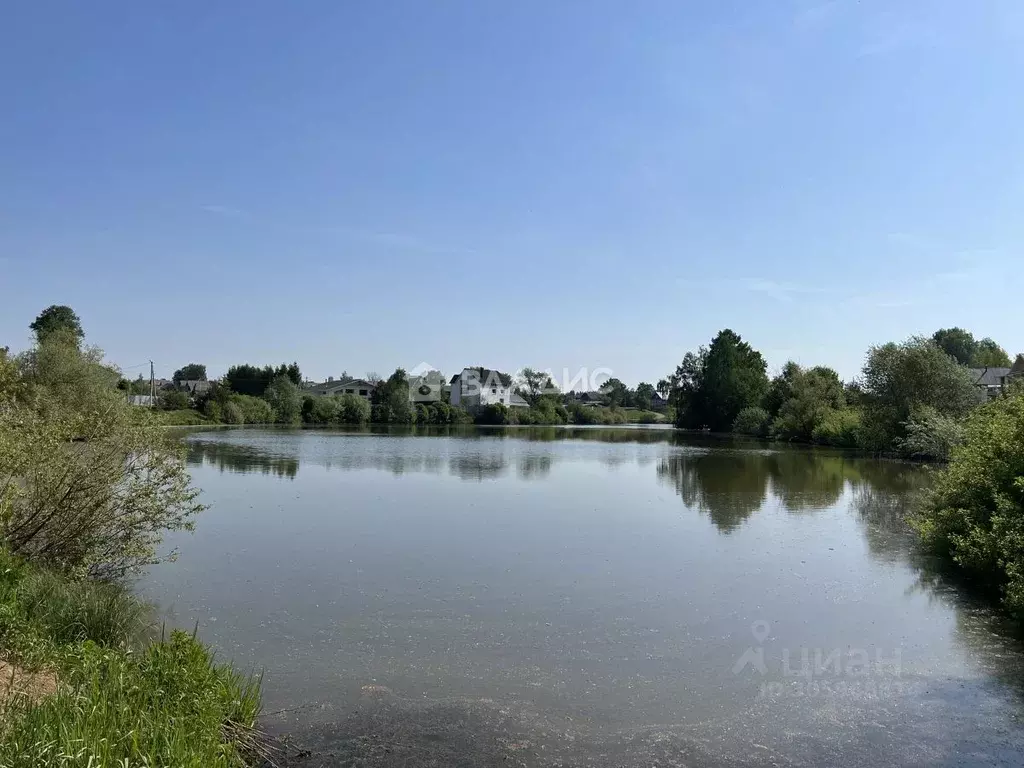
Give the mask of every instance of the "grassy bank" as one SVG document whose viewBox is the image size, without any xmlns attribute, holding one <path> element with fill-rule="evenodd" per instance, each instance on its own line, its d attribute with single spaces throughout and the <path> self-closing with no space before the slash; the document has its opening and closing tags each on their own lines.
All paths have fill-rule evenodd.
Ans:
<svg viewBox="0 0 1024 768">
<path fill-rule="evenodd" d="M 131 765 L 239 768 L 252 763 L 257 746 L 254 728 L 260 705 L 259 683 L 215 662 L 210 652 L 191 634 L 179 632 L 153 637 L 148 610 L 120 586 L 70 578 L 33 566 L 0 550 L 0 649 L 6 674 L 30 684 L 6 687 L 0 705 L 0 765 L 7 767 L 56 766 L 67 768 Z"/>
</svg>

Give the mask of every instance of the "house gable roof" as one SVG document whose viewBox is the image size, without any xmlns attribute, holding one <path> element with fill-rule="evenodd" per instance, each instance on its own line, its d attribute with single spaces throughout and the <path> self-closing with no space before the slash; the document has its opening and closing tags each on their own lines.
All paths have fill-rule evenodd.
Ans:
<svg viewBox="0 0 1024 768">
<path fill-rule="evenodd" d="M 986 368 L 973 368 L 969 369 L 976 386 L 998 386 L 1002 384 L 1005 377 L 1009 375 L 1012 369 L 1004 367 L 990 367 Z"/>
</svg>

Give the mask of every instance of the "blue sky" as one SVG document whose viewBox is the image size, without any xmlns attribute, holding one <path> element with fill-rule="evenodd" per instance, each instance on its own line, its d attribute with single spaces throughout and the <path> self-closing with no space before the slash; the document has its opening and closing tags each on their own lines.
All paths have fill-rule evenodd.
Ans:
<svg viewBox="0 0 1024 768">
<path fill-rule="evenodd" d="M 625 381 L 656 380 L 722 327 L 731 327 L 764 353 L 772 370 L 790 358 L 856 375 L 867 346 L 956 324 L 993 337 L 1012 353 L 1024 351 L 1021 262 L 1024 143 L 1020 74 L 1024 69 L 1024 5 L 1014 0 L 623 2 L 616 0 L 309 2 L 24 2 L 6 7 L 0 39 L 0 343 L 24 349 L 32 317 L 51 302 L 76 308 L 91 340 L 127 369 L 153 358 L 159 376 L 195 359 L 217 374 L 234 362 L 298 361 L 310 377 L 389 370 L 428 361 L 451 374 L 464 365 L 610 368 Z"/>
</svg>

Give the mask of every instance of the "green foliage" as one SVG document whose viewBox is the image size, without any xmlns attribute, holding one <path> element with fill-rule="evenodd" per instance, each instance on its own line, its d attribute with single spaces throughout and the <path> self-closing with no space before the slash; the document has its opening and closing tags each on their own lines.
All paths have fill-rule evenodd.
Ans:
<svg viewBox="0 0 1024 768">
<path fill-rule="evenodd" d="M 65 305 L 51 305 L 41 312 L 29 327 L 35 334 L 37 342 L 41 343 L 46 340 L 55 332 L 63 332 L 76 344 L 85 336 L 80 320 L 76 313 L 69 307 Z"/>
<path fill-rule="evenodd" d="M 190 399 L 186 393 L 176 390 L 171 390 L 160 393 L 159 407 L 165 410 L 178 410 L 187 409 L 190 404 Z"/>
<path fill-rule="evenodd" d="M 210 420 L 202 413 L 194 409 L 187 409 L 171 411 L 150 411 L 146 409 L 137 409 L 139 418 L 153 426 L 180 426 L 209 424 Z"/>
<path fill-rule="evenodd" d="M 153 636 L 150 609 L 135 599 L 123 585 L 71 579 L 28 563 L 0 548 L 0 637 L 6 657 L 29 669 L 57 668 L 60 685 L 55 693 L 35 703 L 23 698 L 5 700 L 0 747 L 0 765 L 21 768 L 48 765 L 76 768 L 131 765 L 241 768 L 251 763 L 255 724 L 259 711 L 259 681 L 244 677 L 223 665 L 214 664 L 211 655 L 193 636 L 176 631 L 169 639 L 145 645 Z"/>
<path fill-rule="evenodd" d="M 298 387 L 287 375 L 278 375 L 270 382 L 264 394 L 264 398 L 270 405 L 276 423 L 295 424 L 301 421 L 302 397 Z"/>
<path fill-rule="evenodd" d="M 107 646 L 129 648 L 133 646 L 142 638 L 150 624 L 151 609 L 136 599 L 121 585 L 94 581 L 86 579 L 70 580 L 51 571 L 31 568 L 19 580 L 12 595 L 6 596 L 5 602 L 12 602 L 17 606 L 21 619 L 54 643 L 61 645 L 89 641 Z"/>
<path fill-rule="evenodd" d="M 152 645 L 141 654 L 127 654 L 91 644 L 83 645 L 77 661 L 56 693 L 33 705 L 20 701 L 9 714 L 0 748 L 0 765 L 18 768 L 50 765 L 68 768 L 123 765 L 178 766 L 185 768 L 244 768 L 247 764 L 247 749 L 259 710 L 259 684 L 213 662 L 212 656 L 193 636 L 175 631 L 168 641 Z"/>
<path fill-rule="evenodd" d="M 600 389 L 607 399 L 610 406 L 624 406 L 631 405 L 631 394 L 628 388 L 620 379 L 612 377 Z"/>
<path fill-rule="evenodd" d="M 325 425 L 338 422 L 341 411 L 341 398 L 333 396 L 323 396 L 319 397 L 308 397 L 303 404 L 303 420 L 308 423 Z"/>
<path fill-rule="evenodd" d="M 229 402 L 222 408 L 222 416 L 223 420 L 226 424 L 241 425 L 246 423 L 244 413 L 239 405 L 235 402 Z"/>
<path fill-rule="evenodd" d="M 940 473 L 917 518 L 916 524 L 926 542 L 976 577 L 992 583 L 1001 589 L 1006 607 L 1019 617 L 1024 616 L 1024 394 L 1018 394 L 996 399 L 978 408 L 966 421 L 963 445 L 953 449 L 951 463 Z"/>
<path fill-rule="evenodd" d="M 976 368 L 995 367 L 1010 367 L 1012 363 L 1010 358 L 1006 351 L 993 340 L 990 338 L 985 338 L 978 341 L 971 362 L 971 366 Z"/>
<path fill-rule="evenodd" d="M 826 367 L 816 367 L 805 371 L 795 364 L 790 362 L 784 375 L 786 382 L 785 386 L 780 388 L 788 391 L 788 397 L 781 405 L 772 426 L 772 432 L 778 437 L 789 440 L 811 441 L 818 425 L 834 411 L 842 409 L 845 405 L 845 395 L 843 385 L 835 371 Z"/>
<path fill-rule="evenodd" d="M 862 420 L 860 409 L 847 407 L 847 408 L 829 410 L 823 413 L 815 425 L 811 437 L 812 441 L 819 444 L 848 449 L 857 449 L 860 444 L 860 431 Z"/>
<path fill-rule="evenodd" d="M 897 451 L 908 458 L 948 461 L 954 448 L 962 442 L 964 437 L 964 425 L 961 420 L 943 415 L 930 406 L 918 406 L 913 412 L 905 425 L 905 437 L 897 438 L 895 443 Z"/>
<path fill-rule="evenodd" d="M 957 418 L 963 417 L 978 404 L 980 397 L 970 373 L 929 339 L 916 337 L 900 344 L 891 343 L 870 349 L 864 366 L 862 383 L 865 414 L 862 432 L 865 448 L 882 451 L 894 450 L 897 440 L 906 437 L 906 426 L 915 410 L 921 407 L 930 407 L 940 415 Z"/>
<path fill-rule="evenodd" d="M 286 377 L 297 387 L 302 383 L 301 372 L 297 363 L 287 364 L 282 363 L 276 369 L 268 365 L 261 368 L 247 364 L 230 366 L 223 380 L 231 391 L 241 394 L 253 396 L 262 396 L 275 378 Z"/>
<path fill-rule="evenodd" d="M 338 417 L 339 423 L 350 424 L 365 424 L 370 420 L 371 412 L 371 405 L 363 397 L 353 394 L 343 394 L 340 399 Z"/>
<path fill-rule="evenodd" d="M 207 381 L 207 373 L 205 365 L 197 363 L 189 363 L 174 372 L 172 379 L 176 385 L 183 381 L 194 381 L 198 380 L 203 381 Z"/>
<path fill-rule="evenodd" d="M 656 393 L 655 387 L 649 383 L 642 382 L 637 385 L 633 398 L 633 404 L 638 408 L 646 410 L 651 410 L 652 404 L 652 399 Z"/>
<path fill-rule="evenodd" d="M 230 403 L 236 405 L 241 410 L 245 424 L 268 424 L 274 422 L 274 414 L 270 404 L 262 398 L 245 395 L 232 394 L 228 397 Z"/>
<path fill-rule="evenodd" d="M 940 349 L 953 358 L 961 365 L 967 366 L 971 364 L 977 344 L 973 334 L 959 327 L 937 330 L 931 339 Z"/>
<path fill-rule="evenodd" d="M 546 372 L 527 367 L 520 370 L 517 387 L 515 391 L 529 403 L 533 405 L 537 404 L 543 396 L 557 395 L 558 389 L 550 377 Z"/>
<path fill-rule="evenodd" d="M 1006 351 L 990 338 L 975 340 L 973 334 L 959 327 L 938 330 L 931 338 L 939 348 L 955 359 L 961 365 L 978 368 L 993 367 L 1010 367 L 1011 361 Z"/>
<path fill-rule="evenodd" d="M 767 436 L 771 419 L 770 414 L 764 409 L 758 406 L 752 406 L 743 409 L 737 416 L 731 431 L 741 434 L 759 437 Z"/>
<path fill-rule="evenodd" d="M 212 399 L 206 401 L 203 406 L 202 413 L 209 420 L 215 422 L 221 422 L 223 419 L 223 409 L 220 403 Z"/>
<path fill-rule="evenodd" d="M 509 424 L 509 409 L 501 403 L 493 403 L 485 406 L 476 414 L 475 423 L 482 425 L 505 425 Z"/>
<path fill-rule="evenodd" d="M 158 561 L 156 551 L 164 530 L 191 529 L 191 517 L 202 509 L 185 467 L 180 447 L 126 403 L 117 385 L 119 373 L 103 365 L 99 350 L 81 350 L 56 332 L 18 361 L 17 376 L 2 375 L 9 388 L 0 398 L 6 405 L 0 409 L 0 537 L 14 553 L 68 569 L 83 569 L 95 574 L 114 575 Z"/>
<path fill-rule="evenodd" d="M 748 407 L 759 405 L 768 387 L 765 362 L 762 356 L 733 331 L 727 329 L 719 332 L 708 348 L 702 348 L 696 353 L 687 353 L 673 377 L 672 405 L 677 409 L 677 426 L 689 428 L 708 428 L 714 431 L 728 431 L 741 410 Z"/>
<path fill-rule="evenodd" d="M 408 377 L 403 369 L 399 368 L 385 381 L 379 382 L 374 388 L 371 400 L 372 404 L 371 419 L 374 423 L 386 423 L 405 424 L 414 423 L 417 413 L 410 402 Z"/>
</svg>

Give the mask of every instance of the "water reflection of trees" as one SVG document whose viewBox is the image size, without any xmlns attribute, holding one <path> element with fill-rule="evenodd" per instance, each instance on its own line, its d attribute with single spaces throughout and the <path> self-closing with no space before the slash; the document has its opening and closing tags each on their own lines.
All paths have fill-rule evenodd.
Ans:
<svg viewBox="0 0 1024 768">
<path fill-rule="evenodd" d="M 397 477 L 407 473 L 421 473 L 440 474 L 445 464 L 445 457 L 434 454 L 397 454 L 381 452 L 343 454 L 331 457 L 323 463 L 327 469 L 340 469 L 346 471 L 351 471 L 371 469 L 389 472 Z"/>
<path fill-rule="evenodd" d="M 916 577 L 912 591 L 953 607 L 955 618 L 953 641 L 979 662 L 985 671 L 1024 697 L 1024 628 L 1006 617 L 998 608 L 998 596 L 972 583 L 947 561 L 923 549 L 908 521 L 930 481 L 930 471 L 916 465 L 894 462 L 866 460 L 856 463 L 857 476 L 850 479 L 853 489 L 852 506 L 859 518 L 870 553 L 874 558 L 911 568 Z M 961 692 L 954 688 L 949 695 L 956 696 Z"/>
<path fill-rule="evenodd" d="M 518 478 L 525 480 L 536 480 L 545 478 L 550 474 L 552 466 L 552 458 L 551 454 L 546 453 L 542 454 L 529 454 L 523 455 L 518 458 Z"/>
<path fill-rule="evenodd" d="M 841 499 L 851 461 L 840 455 L 821 454 L 805 450 L 786 450 L 771 454 L 766 457 L 771 483 L 771 492 L 789 512 L 823 509 L 833 506 Z"/>
<path fill-rule="evenodd" d="M 713 451 L 705 453 L 682 452 L 670 454 L 659 462 L 657 472 L 659 479 L 673 486 L 686 505 L 697 509 L 708 516 L 720 531 L 728 534 L 762 506 L 766 499 L 768 481 L 770 473 L 765 455 L 739 452 Z"/>
<path fill-rule="evenodd" d="M 298 457 L 293 455 L 284 455 L 265 452 L 251 446 L 221 441 L 186 441 L 187 462 L 194 466 L 212 465 L 224 472 L 247 473 L 258 472 L 291 478 L 296 476 L 299 464 Z"/>
<path fill-rule="evenodd" d="M 913 465 L 853 458 L 832 452 L 800 449 L 775 451 L 717 450 L 702 453 L 687 451 L 671 454 L 658 461 L 657 474 L 661 480 L 672 485 L 685 503 L 708 515 L 719 529 L 725 532 L 733 530 L 772 497 L 788 512 L 826 509 L 839 503 L 849 483 L 860 505 L 882 508 L 895 505 L 888 513 L 894 522 L 904 520 L 913 488 L 924 482 L 921 468 Z M 879 548 L 889 534 L 878 532 Z"/>
<path fill-rule="evenodd" d="M 480 453 L 454 456 L 449 459 L 449 469 L 450 473 L 464 480 L 475 480 L 480 481 L 497 477 L 505 473 L 510 464 L 509 460 L 505 455 L 496 453 Z"/>
</svg>

